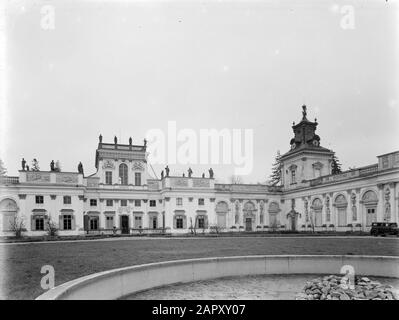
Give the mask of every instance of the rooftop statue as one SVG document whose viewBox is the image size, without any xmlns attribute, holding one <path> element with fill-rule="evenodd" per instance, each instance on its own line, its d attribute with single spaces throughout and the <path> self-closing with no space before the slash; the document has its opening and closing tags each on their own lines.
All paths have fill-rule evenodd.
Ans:
<svg viewBox="0 0 399 320">
<path fill-rule="evenodd" d="M 129 141 L 129 145 L 132 145 L 132 138 L 130 136 Z"/>
<path fill-rule="evenodd" d="M 80 174 L 84 174 L 82 162 L 79 162 L 78 167 L 78 171 Z"/>
<path fill-rule="evenodd" d="M 188 177 L 190 177 L 190 179 L 193 173 L 192 168 L 191 170 L 191 166 L 188 170 Z"/>
<path fill-rule="evenodd" d="M 23 157 L 21 162 L 22 166 L 22 170 L 25 171 L 25 168 L 26 162 L 24 158 Z"/>
<path fill-rule="evenodd" d="M 169 177 L 169 173 L 170 169 L 169 169 L 168 165 L 165 167 L 166 177 Z"/>
<path fill-rule="evenodd" d="M 307 114 L 307 109 L 306 105 L 304 105 L 302 106 L 303 110 L 302 112 L 303 116 L 303 120 L 306 120 Z"/>
<path fill-rule="evenodd" d="M 102 143 L 102 138 L 103 138 L 101 134 L 99 136 L 99 143 Z"/>
<path fill-rule="evenodd" d="M 214 175 L 213 169 L 211 167 L 209 170 L 209 177 L 212 179 Z"/>
<path fill-rule="evenodd" d="M 53 159 L 50 164 L 50 167 L 51 171 L 55 171 L 55 163 Z"/>
<path fill-rule="evenodd" d="M 162 169 L 161 174 L 161 179 L 165 178 L 164 177 L 164 171 Z"/>
<path fill-rule="evenodd" d="M 117 138 L 118 137 L 114 136 L 114 143 L 117 144 Z"/>
</svg>

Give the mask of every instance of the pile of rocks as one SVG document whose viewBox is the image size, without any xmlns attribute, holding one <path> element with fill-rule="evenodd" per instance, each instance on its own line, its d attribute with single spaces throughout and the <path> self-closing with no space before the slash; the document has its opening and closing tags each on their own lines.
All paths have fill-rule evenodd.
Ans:
<svg viewBox="0 0 399 320">
<path fill-rule="evenodd" d="M 296 300 L 398 300 L 399 298 L 392 286 L 384 285 L 377 281 L 372 281 L 365 277 L 356 277 L 354 280 L 354 284 L 350 282 L 348 276 L 331 275 L 320 278 L 318 278 L 306 283 L 302 292 L 296 295 Z"/>
</svg>

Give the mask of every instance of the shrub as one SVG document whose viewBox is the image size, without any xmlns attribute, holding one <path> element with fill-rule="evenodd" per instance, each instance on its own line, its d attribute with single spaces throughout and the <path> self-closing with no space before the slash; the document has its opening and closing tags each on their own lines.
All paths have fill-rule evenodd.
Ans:
<svg viewBox="0 0 399 320">
<path fill-rule="evenodd" d="M 46 225 L 46 229 L 48 236 L 50 236 L 52 237 L 57 235 L 59 229 L 56 223 L 50 218 L 49 218 Z"/>
</svg>

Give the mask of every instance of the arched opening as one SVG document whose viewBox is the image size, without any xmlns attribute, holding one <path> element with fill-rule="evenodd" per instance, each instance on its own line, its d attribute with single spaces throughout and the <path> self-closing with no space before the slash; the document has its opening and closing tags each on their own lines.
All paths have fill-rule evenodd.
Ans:
<svg viewBox="0 0 399 320">
<path fill-rule="evenodd" d="M 13 225 L 15 221 L 18 209 L 18 207 L 15 201 L 11 199 L 5 199 L 0 202 L 0 225 L 1 229 L 0 231 L 13 231 Z"/>
<path fill-rule="evenodd" d="M 276 229 L 279 225 L 280 224 L 279 217 L 279 212 L 281 211 L 277 202 L 271 202 L 269 206 L 268 213 L 269 211 L 269 227 L 272 229 Z"/>
<path fill-rule="evenodd" d="M 343 194 L 339 194 L 335 199 L 334 206 L 336 207 L 337 211 L 337 223 L 338 227 L 346 227 L 347 225 L 347 209 L 348 203 L 346 198 Z"/>
<path fill-rule="evenodd" d="M 243 210 L 244 215 L 245 231 L 253 231 L 253 225 L 255 221 L 255 215 L 256 209 L 254 203 L 253 203 L 250 201 L 245 203 Z"/>
<path fill-rule="evenodd" d="M 122 163 L 119 167 L 119 173 L 120 183 L 123 185 L 127 185 L 128 183 L 128 166 L 126 164 Z"/>
<path fill-rule="evenodd" d="M 366 227 L 370 227 L 372 223 L 377 221 L 377 211 L 378 199 L 377 194 L 373 191 L 371 190 L 364 192 L 361 202 L 363 205 L 363 212 L 365 212 L 366 218 Z"/>
<path fill-rule="evenodd" d="M 321 227 L 322 225 L 322 214 L 323 204 L 321 199 L 319 198 L 315 198 L 312 203 L 311 209 L 313 210 L 314 214 L 314 223 L 315 227 Z"/>
<path fill-rule="evenodd" d="M 217 219 L 217 226 L 220 228 L 226 228 L 227 224 L 226 217 L 227 217 L 228 209 L 228 205 L 225 201 L 221 201 L 217 203 L 215 211 L 216 211 Z"/>
</svg>

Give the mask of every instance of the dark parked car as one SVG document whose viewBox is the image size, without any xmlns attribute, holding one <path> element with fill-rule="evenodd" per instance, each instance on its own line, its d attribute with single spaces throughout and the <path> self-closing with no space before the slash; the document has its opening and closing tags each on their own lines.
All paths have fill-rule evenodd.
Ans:
<svg viewBox="0 0 399 320">
<path fill-rule="evenodd" d="M 378 236 L 379 235 L 383 236 L 390 235 L 399 235 L 399 231 L 397 223 L 379 222 L 374 222 L 371 227 L 370 234 L 374 236 Z"/>
</svg>

